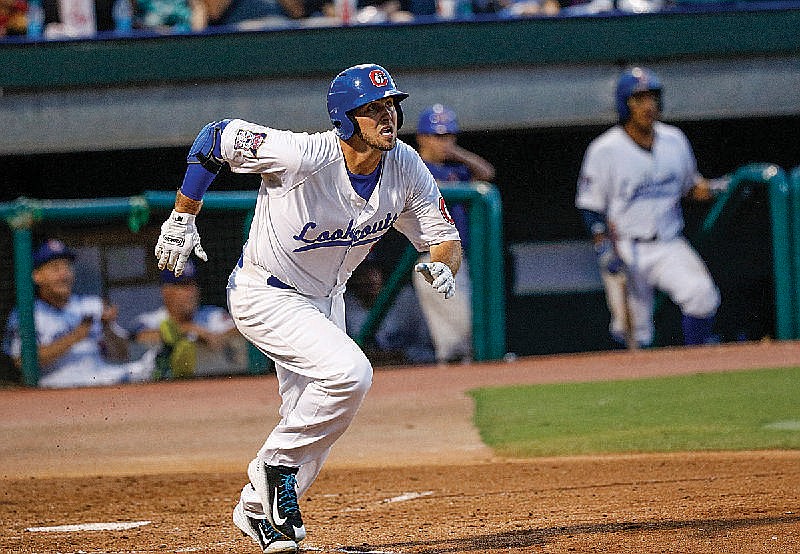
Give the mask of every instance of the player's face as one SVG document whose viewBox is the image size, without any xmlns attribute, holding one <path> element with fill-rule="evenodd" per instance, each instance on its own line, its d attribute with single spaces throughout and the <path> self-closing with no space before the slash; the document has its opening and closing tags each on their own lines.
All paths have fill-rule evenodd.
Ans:
<svg viewBox="0 0 800 554">
<path fill-rule="evenodd" d="M 66 304 L 72 292 L 75 280 L 75 273 L 73 267 L 72 261 L 68 259 L 54 259 L 42 265 L 33 272 L 33 280 L 38 289 L 38 295 L 44 300 L 51 304 L 59 307 Z"/>
<path fill-rule="evenodd" d="M 631 112 L 631 116 L 630 120 L 632 124 L 644 129 L 651 128 L 660 115 L 659 103 L 659 93 L 655 91 L 646 91 L 632 95 L 628 101 L 628 104 Z"/>
<path fill-rule="evenodd" d="M 418 134 L 416 137 L 418 145 L 418 151 L 425 161 L 437 163 L 441 163 L 451 159 L 453 150 L 456 145 L 457 139 L 456 135 L 452 134 L 439 134 L 435 135 L 425 134 Z"/>
<path fill-rule="evenodd" d="M 384 151 L 392 150 L 395 146 L 397 138 L 397 113 L 394 98 L 384 98 L 369 103 L 356 109 L 353 113 L 356 124 L 357 135 L 370 147 Z"/>
</svg>

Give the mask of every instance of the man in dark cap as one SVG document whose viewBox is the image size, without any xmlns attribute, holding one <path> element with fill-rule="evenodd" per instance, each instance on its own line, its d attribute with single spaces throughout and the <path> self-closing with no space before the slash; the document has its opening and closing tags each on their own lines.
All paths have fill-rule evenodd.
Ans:
<svg viewBox="0 0 800 554">
<path fill-rule="evenodd" d="M 75 282 L 75 271 L 73 265 L 76 255 L 60 240 L 48 239 L 33 254 L 33 278 L 36 294 L 34 313 L 40 371 L 39 386 L 53 388 L 107 385 L 150 380 L 153 370 L 155 353 L 148 352 L 139 360 L 128 362 L 128 345 L 126 332 L 116 323 L 117 308 L 106 303 L 99 296 L 74 294 L 73 289 Z M 16 308 L 9 314 L 3 348 L 17 363 L 21 364 L 21 344 L 18 313 Z"/>
</svg>

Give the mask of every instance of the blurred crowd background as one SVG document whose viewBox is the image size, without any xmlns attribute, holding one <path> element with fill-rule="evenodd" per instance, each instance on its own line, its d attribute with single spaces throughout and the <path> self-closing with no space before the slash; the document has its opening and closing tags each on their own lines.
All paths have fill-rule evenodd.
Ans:
<svg viewBox="0 0 800 554">
<path fill-rule="evenodd" d="M 146 33 L 194 33 L 224 28 L 246 30 L 295 26 L 328 26 L 483 18 L 515 18 L 537 16 L 579 16 L 617 12 L 626 13 L 645 13 L 714 7 L 747 7 L 753 0 L 200 0 L 0 0 L 0 37 L 24 37 L 31 40 L 75 38 Z"/>
</svg>

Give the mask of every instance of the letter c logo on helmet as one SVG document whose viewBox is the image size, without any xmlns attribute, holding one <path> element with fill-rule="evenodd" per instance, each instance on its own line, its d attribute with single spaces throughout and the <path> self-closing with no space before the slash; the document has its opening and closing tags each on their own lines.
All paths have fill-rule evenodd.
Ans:
<svg viewBox="0 0 800 554">
<path fill-rule="evenodd" d="M 375 69 L 370 72 L 369 76 L 370 80 L 375 87 L 383 87 L 388 85 L 390 81 L 385 72 L 381 69 Z"/>
<path fill-rule="evenodd" d="M 337 75 L 331 82 L 327 97 L 327 106 L 331 122 L 337 135 L 344 140 L 348 139 L 355 133 L 355 125 L 349 114 L 357 108 L 379 99 L 391 97 L 395 99 L 398 122 L 398 129 L 402 127 L 403 113 L 399 103 L 409 95 L 397 89 L 391 75 L 382 67 L 375 64 L 362 64 L 348 68 Z"/>
</svg>

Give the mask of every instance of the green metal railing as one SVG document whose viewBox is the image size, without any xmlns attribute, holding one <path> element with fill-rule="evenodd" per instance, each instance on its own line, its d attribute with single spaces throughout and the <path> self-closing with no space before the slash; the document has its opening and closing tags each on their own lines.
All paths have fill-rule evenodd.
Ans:
<svg viewBox="0 0 800 554">
<path fill-rule="evenodd" d="M 797 338 L 800 331 L 798 308 L 800 300 L 797 296 L 798 284 L 797 264 L 792 261 L 799 259 L 800 240 L 798 220 L 800 212 L 800 197 L 797 193 L 800 188 L 800 182 L 791 191 L 785 171 L 774 164 L 761 163 L 746 165 L 736 170 L 731 177 L 727 190 L 720 194 L 710 209 L 692 242 L 700 247 L 717 231 L 727 225 L 735 215 L 737 208 L 745 199 L 742 191 L 745 184 L 755 184 L 767 187 L 768 193 L 774 273 L 776 320 L 776 337 L 783 340 Z"/>
<path fill-rule="evenodd" d="M 449 203 L 466 203 L 468 207 L 471 241 L 466 255 L 469 263 L 472 286 L 473 357 L 476 361 L 497 360 L 505 356 L 505 309 L 502 228 L 502 208 L 499 192 L 493 185 L 482 182 L 453 184 L 441 188 L 442 195 Z M 409 245 L 389 277 L 356 338 L 356 342 L 362 345 L 374 334 L 401 288 L 410 276 L 419 255 L 413 246 Z"/>
<path fill-rule="evenodd" d="M 152 209 L 169 210 L 174 206 L 175 192 L 147 191 L 140 196 L 89 200 L 39 200 L 20 198 L 12 202 L 0 203 L 0 218 L 11 228 L 13 239 L 16 297 L 22 347 L 22 372 L 24 385 L 34 386 L 38 383 L 39 371 L 34 314 L 35 293 L 31 276 L 33 265 L 32 227 L 41 222 L 105 222 L 126 220 L 131 232 L 137 232 L 147 223 Z M 505 353 L 505 310 L 504 306 L 501 208 L 499 194 L 495 187 L 485 182 L 447 188 L 442 194 L 448 201 L 467 202 L 470 207 L 470 221 L 474 238 L 468 255 L 473 271 L 473 296 L 474 354 L 476 360 L 500 359 Z M 203 210 L 239 210 L 248 212 L 242 233 L 247 237 L 257 195 L 257 191 L 211 191 L 204 196 Z M 395 295 L 400 271 L 411 272 L 417 254 L 407 251 L 398 263 L 396 270 L 369 316 L 367 323 L 374 332 Z M 251 369 L 264 366 L 264 359 L 260 352 L 257 360 L 250 356 Z"/>
<path fill-rule="evenodd" d="M 790 221 L 792 233 L 791 252 L 790 258 L 792 263 L 793 312 L 794 318 L 794 331 L 793 338 L 800 339 L 800 166 L 796 166 L 791 172 L 789 176 L 788 185 L 791 202 L 790 213 L 791 217 Z"/>
</svg>

